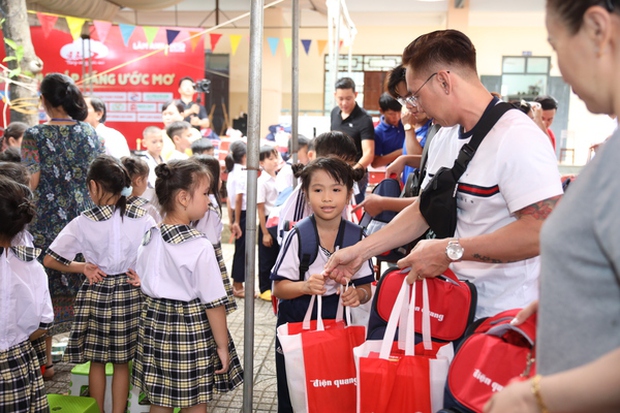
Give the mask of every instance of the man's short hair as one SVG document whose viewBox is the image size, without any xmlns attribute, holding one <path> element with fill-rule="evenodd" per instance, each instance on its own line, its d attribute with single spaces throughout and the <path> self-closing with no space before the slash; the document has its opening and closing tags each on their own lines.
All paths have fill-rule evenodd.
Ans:
<svg viewBox="0 0 620 413">
<path fill-rule="evenodd" d="M 180 136 L 180 133 L 184 130 L 188 129 L 188 130 L 192 128 L 191 124 L 185 121 L 174 121 L 176 122 L 172 122 L 166 129 L 166 132 L 169 138 L 174 142 L 173 138 L 175 137 L 173 136 Z"/>
<path fill-rule="evenodd" d="M 100 123 L 104 123 L 106 120 L 106 110 L 105 103 L 99 98 L 95 96 L 91 96 L 90 99 L 91 106 L 92 106 L 95 112 L 102 112 L 102 116 L 99 120 Z"/>
<path fill-rule="evenodd" d="M 450 69 L 442 66 L 455 66 L 470 70 L 477 74 L 476 63 L 476 50 L 470 39 L 463 33 L 456 30 L 449 29 L 445 30 L 436 31 L 420 36 L 408 45 L 405 49 L 402 56 L 402 65 L 405 67 L 410 67 L 415 71 L 425 72 L 431 70 L 440 69 Z"/>
<path fill-rule="evenodd" d="M 386 92 L 390 94 L 394 98 L 399 97 L 397 90 L 398 87 L 401 82 L 405 83 L 405 76 L 406 68 L 402 64 L 395 67 L 390 71 L 386 77 L 386 83 L 385 88 Z"/>
<path fill-rule="evenodd" d="M 553 110 L 558 108 L 558 103 L 555 98 L 549 95 L 540 95 L 542 96 L 538 96 L 533 100 L 536 102 L 540 103 L 543 110 Z"/>
<path fill-rule="evenodd" d="M 355 83 L 352 79 L 348 77 L 344 77 L 337 80 L 335 84 L 335 89 L 352 89 L 353 92 L 355 92 Z"/>
<path fill-rule="evenodd" d="M 389 93 L 385 92 L 380 96 L 379 103 L 380 108 L 383 113 L 388 110 L 392 110 L 398 112 L 402 111 L 402 106 L 396 99 L 392 97 Z"/>
<path fill-rule="evenodd" d="M 178 83 L 178 87 L 180 87 L 183 81 L 188 80 L 192 83 L 192 86 L 195 83 L 193 78 L 188 76 L 185 76 L 180 79 Z"/>
</svg>

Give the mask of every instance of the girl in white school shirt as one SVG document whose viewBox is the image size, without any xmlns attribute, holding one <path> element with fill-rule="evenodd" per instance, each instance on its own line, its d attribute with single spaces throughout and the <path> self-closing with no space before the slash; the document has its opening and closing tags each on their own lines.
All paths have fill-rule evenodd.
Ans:
<svg viewBox="0 0 620 413">
<path fill-rule="evenodd" d="M 220 191 L 221 185 L 219 160 L 212 156 L 204 155 L 198 155 L 193 157 L 208 169 L 212 178 L 209 190 L 210 207 L 201 219 L 192 223 L 192 226 L 205 235 L 213 245 L 216 257 L 218 261 L 222 278 L 228 299 L 225 305 L 228 315 L 238 308 L 232 293 L 232 288 L 223 256 L 221 245 L 221 236 L 223 228 Z"/>
<path fill-rule="evenodd" d="M 245 249 L 246 215 L 247 172 L 245 169 L 247 158 L 247 150 L 246 143 L 241 140 L 238 140 L 231 143 L 229 147 L 229 152 L 225 158 L 227 172 L 229 173 L 227 183 L 228 204 L 231 234 L 235 239 L 235 249 L 231 273 L 233 280 L 233 296 L 241 298 L 245 297 L 244 283 L 245 279 Z"/>
<path fill-rule="evenodd" d="M 225 303 L 227 298 L 212 244 L 205 235 L 190 227 L 190 222 L 203 218 L 209 206 L 210 174 L 200 163 L 193 159 L 171 161 L 157 166 L 156 194 L 162 207 L 163 221 L 147 233 L 139 250 L 136 272 L 140 275 L 142 291 L 146 296 L 140 319 L 137 354 L 134 363 L 133 384 L 144 392 L 151 403 L 151 412 L 172 412 L 176 406 L 187 412 L 206 412 L 206 403 L 211 400 L 213 391 L 221 392 L 230 391 L 242 383 L 243 373 L 232 339 L 227 329 Z"/>
<path fill-rule="evenodd" d="M 65 355 L 67 361 L 73 363 L 91 362 L 89 376 L 89 391 L 103 412 L 106 382 L 105 365 L 108 361 L 114 364 L 112 387 L 113 413 L 120 413 L 125 411 L 129 386 L 129 361 L 134 358 L 139 314 L 142 302 L 142 296 L 138 287 L 132 281 L 132 269 L 135 268 L 138 248 L 146 231 L 156 223 L 144 209 L 126 203 L 127 198 L 131 193 L 131 183 L 128 173 L 119 160 L 108 155 L 103 155 L 96 158 L 90 165 L 87 176 L 89 194 L 96 206 L 84 212 L 69 223 L 59 234 L 49 247 L 44 262 L 44 266 L 64 272 L 83 273 L 87 278 L 76 295 L 75 314 Z M 85 262 L 72 261 L 78 253 L 84 254 Z"/>
<path fill-rule="evenodd" d="M 11 245 L 11 240 L 26 227 L 35 215 L 35 209 L 30 188 L 12 180 L 5 176 L 0 176 L 0 217 L 0 266 L 0 412 L 21 412 L 36 413 L 49 411 L 39 362 L 30 341 L 41 337 L 52 324 L 54 317 L 47 277 L 44 269 L 36 259 L 41 251 L 32 247 Z"/>
<path fill-rule="evenodd" d="M 126 169 L 130 177 L 131 181 L 132 193 L 127 199 L 127 203 L 145 209 L 154 220 L 157 223 L 161 222 L 161 216 L 159 212 L 156 198 L 153 200 L 146 199 L 143 195 L 147 189 L 150 169 L 146 161 L 141 158 L 133 156 L 126 157 L 122 157 L 121 162 Z"/>
</svg>

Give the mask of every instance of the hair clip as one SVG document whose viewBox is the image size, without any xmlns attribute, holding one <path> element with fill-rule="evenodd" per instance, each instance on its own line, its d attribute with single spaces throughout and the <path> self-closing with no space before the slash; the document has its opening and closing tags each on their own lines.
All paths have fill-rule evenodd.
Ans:
<svg viewBox="0 0 620 413">
<path fill-rule="evenodd" d="M 132 186 L 128 186 L 123 188 L 120 195 L 122 196 L 129 197 L 132 193 L 133 189 Z"/>
</svg>

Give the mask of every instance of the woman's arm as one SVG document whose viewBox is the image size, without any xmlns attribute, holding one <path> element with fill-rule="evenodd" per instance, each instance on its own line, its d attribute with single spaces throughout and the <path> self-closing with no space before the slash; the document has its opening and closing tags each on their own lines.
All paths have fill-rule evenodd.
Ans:
<svg viewBox="0 0 620 413">
<path fill-rule="evenodd" d="M 618 348 L 583 366 L 559 373 L 542 377 L 538 383 L 538 394 L 549 412 L 575 413 L 580 412 L 616 412 L 620 410 L 620 368 L 620 348 Z M 484 409 L 484 413 L 539 413 L 541 408 L 534 394 L 535 384 L 531 380 L 513 383 L 491 398 Z"/>
</svg>

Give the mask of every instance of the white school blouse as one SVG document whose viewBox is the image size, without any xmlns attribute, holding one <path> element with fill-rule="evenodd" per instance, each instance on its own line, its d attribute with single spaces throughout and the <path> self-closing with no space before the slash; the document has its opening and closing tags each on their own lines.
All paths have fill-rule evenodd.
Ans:
<svg viewBox="0 0 620 413">
<path fill-rule="evenodd" d="M 218 212 L 218 205 L 214 195 L 209 195 L 211 206 L 207 211 L 202 219 L 201 219 L 195 223 L 194 228 L 205 235 L 213 245 L 221 244 L 221 236 L 223 228 L 223 223 Z"/>
<path fill-rule="evenodd" d="M 136 271 L 140 275 L 142 292 L 151 298 L 167 299 L 188 302 L 198 298 L 203 303 L 211 307 L 222 305 L 226 302 L 227 298 L 220 272 L 219 264 L 216 258 L 212 244 L 203 234 L 187 225 L 170 225 L 162 224 L 151 228 L 145 236 L 142 244 L 139 249 Z"/>
<path fill-rule="evenodd" d="M 54 314 L 50 294 L 48 288 L 48 279 L 43 267 L 36 259 L 41 253 L 40 249 L 24 246 L 15 246 L 7 249 L 0 247 L 0 351 L 6 350 L 28 339 L 31 334 L 40 328 L 45 329 L 49 328 L 54 319 Z"/>
<path fill-rule="evenodd" d="M 227 184 L 228 201 L 233 211 L 235 210 L 236 196 L 238 194 L 243 194 L 242 201 L 241 210 L 245 212 L 247 205 L 246 197 L 247 189 L 247 172 L 242 164 L 235 163 L 233 169 L 229 174 Z"/>
<path fill-rule="evenodd" d="M 59 234 L 49 247 L 47 253 L 60 262 L 68 265 L 78 253 L 83 253 L 86 262 L 95 263 L 104 273 L 113 275 L 124 273 L 129 269 L 135 269 L 138 249 L 144 235 L 155 223 L 154 219 L 143 209 L 128 203 L 124 218 L 121 219 L 120 211 L 113 206 L 97 206 L 84 212 L 69 223 Z"/>
<path fill-rule="evenodd" d="M 300 281 L 300 276 L 299 267 L 300 263 L 299 254 L 299 236 L 297 228 L 295 226 L 287 236 L 281 249 L 277 260 L 271 272 L 270 279 L 274 281 L 287 280 L 296 281 Z M 368 259 L 361 267 L 351 278 L 352 284 L 357 285 L 361 285 L 370 283 L 374 281 L 374 270 L 372 266 L 372 262 Z M 309 267 L 308 271 L 301 280 L 307 280 L 309 275 L 315 274 L 319 274 L 323 271 L 325 266 L 331 255 L 328 251 L 319 246 L 317 256 L 315 260 Z M 328 278 L 325 282 L 326 296 L 336 294 L 340 284 L 337 284 L 335 280 Z"/>
</svg>

